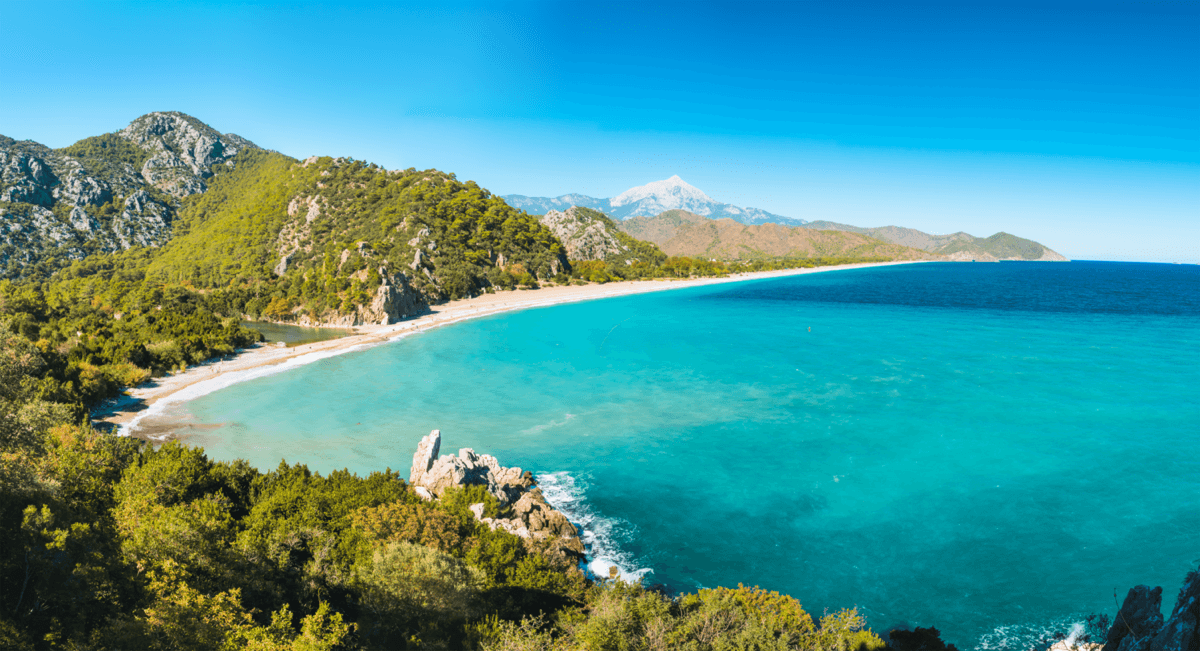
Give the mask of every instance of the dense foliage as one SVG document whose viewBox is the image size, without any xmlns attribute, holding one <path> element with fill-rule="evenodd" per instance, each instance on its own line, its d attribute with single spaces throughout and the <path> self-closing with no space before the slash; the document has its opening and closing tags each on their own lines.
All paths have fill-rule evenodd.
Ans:
<svg viewBox="0 0 1200 651">
<path fill-rule="evenodd" d="M 116 394 L 121 388 L 137 384 L 158 373 L 182 368 L 219 355 L 226 355 L 260 340 L 257 332 L 240 327 L 236 313 L 224 317 L 209 297 L 180 286 L 164 286 L 146 282 L 144 267 L 152 252 L 145 249 L 132 249 L 121 254 L 92 256 L 67 268 L 45 283 L 0 281 L 0 318 L 11 332 L 32 343 L 43 363 L 32 376 L 38 385 L 32 390 L 38 397 L 81 408 Z"/>
<path fill-rule="evenodd" d="M 308 315 L 312 320 L 328 320 L 367 304 L 388 275 L 401 273 L 425 301 L 470 297 L 492 288 L 516 286 L 524 277 L 547 279 L 567 269 L 563 247 L 535 218 L 517 211 L 473 182 L 460 183 L 454 176 L 433 170 L 390 171 L 358 161 L 327 158 L 311 159 L 303 164 L 278 154 L 250 150 L 239 155 L 235 168 L 218 174 L 205 194 L 189 199 L 175 226 L 175 237 L 147 268 L 149 277 L 161 282 L 186 282 L 202 288 L 243 290 L 229 297 L 240 312 L 282 320 Z"/>
</svg>

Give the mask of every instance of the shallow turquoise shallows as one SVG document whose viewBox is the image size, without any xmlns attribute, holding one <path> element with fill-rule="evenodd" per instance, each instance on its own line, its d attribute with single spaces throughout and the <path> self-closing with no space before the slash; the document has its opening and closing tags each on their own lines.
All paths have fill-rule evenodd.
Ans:
<svg viewBox="0 0 1200 651">
<path fill-rule="evenodd" d="M 1017 648 L 1049 627 L 1063 627 L 1091 612 L 1115 612 L 1114 600 L 1135 584 L 1163 585 L 1168 602 L 1200 555 L 1200 266 L 1077 263 L 931 264 L 842 271 L 586 302 L 480 319 L 236 385 L 187 403 L 176 413 L 221 427 L 193 440 L 219 459 L 245 458 L 266 471 L 285 459 L 325 472 L 346 467 L 361 473 L 390 466 L 406 474 L 418 439 L 434 428 L 442 429 L 444 453 L 468 446 L 539 474 L 548 493 L 585 529 L 593 554 L 677 591 L 743 583 L 790 593 L 813 612 L 857 605 L 877 631 L 903 624 L 937 627 L 962 648 Z"/>
</svg>

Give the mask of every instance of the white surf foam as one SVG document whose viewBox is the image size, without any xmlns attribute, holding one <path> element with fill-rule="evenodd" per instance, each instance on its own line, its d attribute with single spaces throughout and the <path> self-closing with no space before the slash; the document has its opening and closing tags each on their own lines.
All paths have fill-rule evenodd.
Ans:
<svg viewBox="0 0 1200 651">
<path fill-rule="evenodd" d="M 586 501 L 586 485 L 566 471 L 537 474 L 537 482 L 548 503 L 563 514 L 580 529 L 588 560 L 586 570 L 597 578 L 609 578 L 614 570 L 621 580 L 631 583 L 640 582 L 644 576 L 653 572 L 650 568 L 631 569 L 637 566 L 636 558 L 620 548 L 620 542 L 631 540 L 636 533 L 636 527 L 627 521 L 598 514 Z"/>
<path fill-rule="evenodd" d="M 1025 651 L 1048 648 L 1053 642 L 1057 648 L 1075 649 L 1080 647 L 1086 634 L 1091 633 L 1091 643 L 1103 643 L 1102 631 L 1089 631 L 1088 617 L 1080 615 L 1072 615 L 1056 619 L 1048 623 L 1007 625 L 997 627 L 981 637 L 975 648 L 979 651 Z M 1055 634 L 1065 635 L 1065 640 L 1054 640 Z"/>
</svg>

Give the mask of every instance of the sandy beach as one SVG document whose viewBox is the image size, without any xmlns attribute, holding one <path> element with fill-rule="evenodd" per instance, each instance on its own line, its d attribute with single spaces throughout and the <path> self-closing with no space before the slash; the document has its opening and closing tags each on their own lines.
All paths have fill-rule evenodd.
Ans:
<svg viewBox="0 0 1200 651">
<path fill-rule="evenodd" d="M 629 281 L 616 283 L 544 287 L 539 289 L 504 291 L 432 306 L 428 314 L 390 325 L 370 325 L 354 327 L 355 335 L 287 348 L 273 343 L 260 344 L 225 359 L 214 359 L 181 372 L 161 377 L 129 390 L 121 397 L 92 412 L 97 427 L 108 427 L 119 434 L 163 441 L 175 434 L 176 423 L 156 421 L 167 405 L 186 401 L 239 382 L 280 372 L 332 356 L 397 340 L 442 326 L 509 311 L 549 306 L 566 303 L 693 287 L 851 269 L 916 263 L 921 261 L 882 262 L 738 274 L 726 277 L 671 280 Z"/>
</svg>

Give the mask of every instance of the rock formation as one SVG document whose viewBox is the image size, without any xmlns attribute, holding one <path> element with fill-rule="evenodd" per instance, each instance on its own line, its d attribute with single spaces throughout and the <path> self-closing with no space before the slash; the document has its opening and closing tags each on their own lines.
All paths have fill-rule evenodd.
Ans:
<svg viewBox="0 0 1200 651">
<path fill-rule="evenodd" d="M 628 251 L 629 247 L 621 243 L 618 236 L 619 231 L 613 222 L 595 216 L 601 213 L 573 206 L 564 211 L 550 211 L 539 219 L 564 245 L 570 260 L 602 260 Z"/>
<path fill-rule="evenodd" d="M 517 467 L 505 468 L 491 455 L 479 455 L 469 448 L 461 449 L 457 455 L 438 456 L 441 444 L 441 430 L 434 430 L 419 442 L 410 473 L 410 483 L 421 496 L 439 497 L 449 488 L 459 486 L 484 486 L 505 511 L 511 511 L 512 517 L 485 518 L 485 504 L 477 503 L 470 506 L 477 520 L 494 530 L 502 529 L 533 543 L 547 543 L 550 551 L 580 560 L 585 551 L 577 530 L 564 515 L 553 508 L 536 486 L 531 473 Z"/>
<path fill-rule="evenodd" d="M 1171 615 L 1164 621 L 1161 611 L 1162 587 L 1137 586 L 1131 589 L 1113 622 L 1102 651 L 1200 651 L 1200 570 L 1188 573 Z"/>
<path fill-rule="evenodd" d="M 1145 648 L 1145 644 L 1162 626 L 1161 602 L 1162 588 L 1139 585 L 1129 591 L 1110 628 L 1103 651 L 1137 651 Z"/>
</svg>

